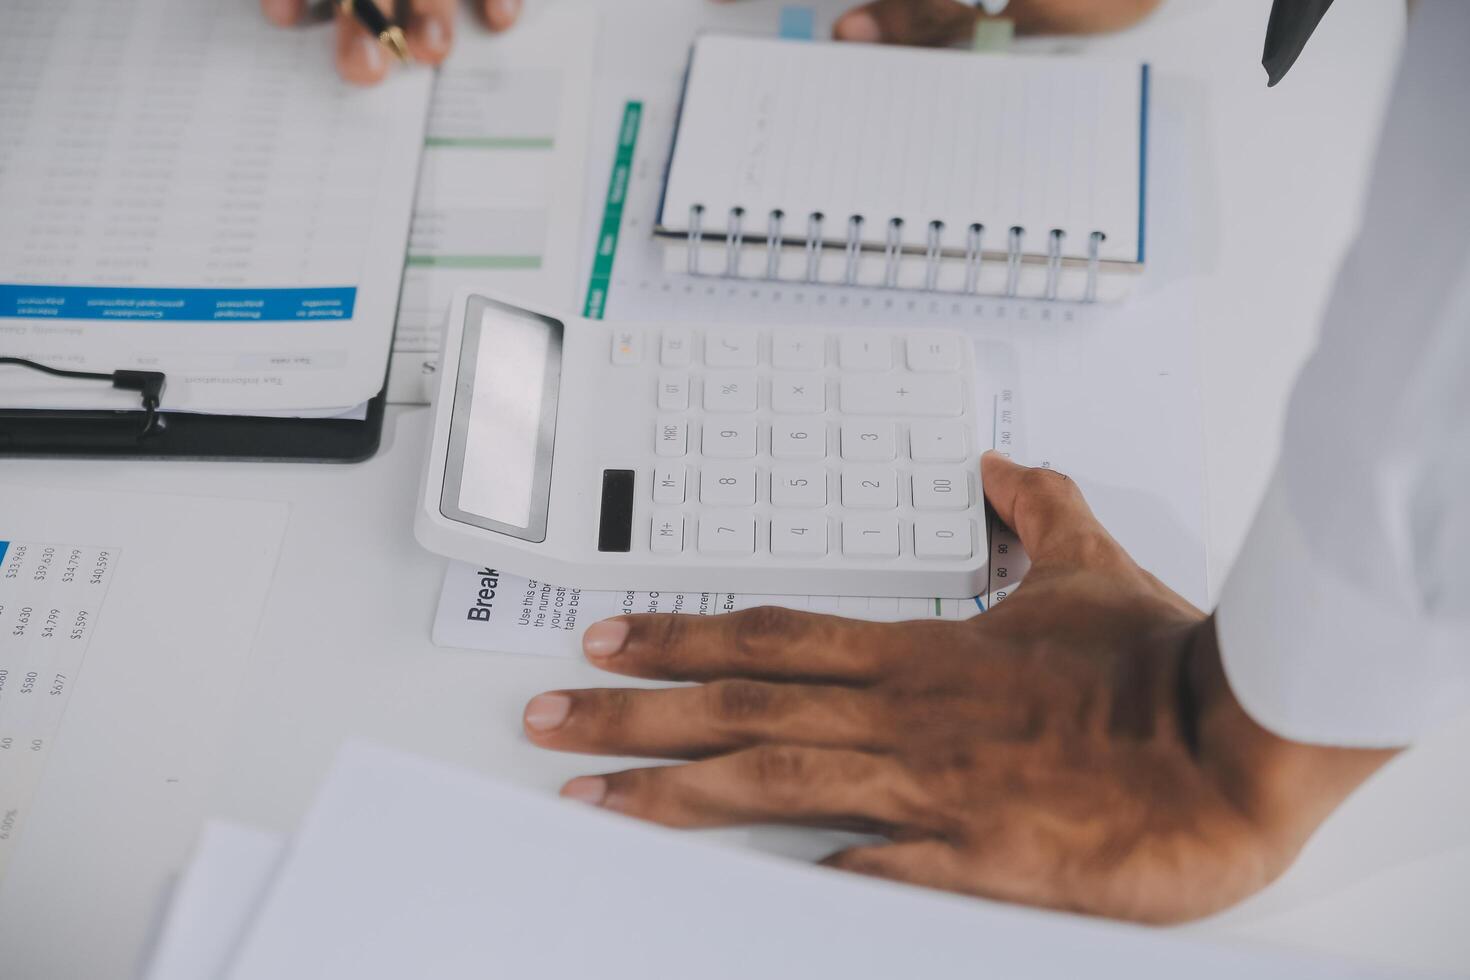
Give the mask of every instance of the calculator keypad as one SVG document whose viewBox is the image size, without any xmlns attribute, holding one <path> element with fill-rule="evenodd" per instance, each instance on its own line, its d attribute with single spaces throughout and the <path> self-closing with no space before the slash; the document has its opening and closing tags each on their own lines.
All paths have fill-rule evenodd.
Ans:
<svg viewBox="0 0 1470 980">
<path fill-rule="evenodd" d="M 841 330 L 826 334 L 815 330 L 665 329 L 614 329 L 611 358 L 614 368 L 646 372 L 652 387 L 651 419 L 655 457 L 646 504 L 638 507 L 651 554 L 733 557 L 763 554 L 805 560 L 840 558 L 933 561 L 968 560 L 974 556 L 976 487 L 973 470 L 973 413 L 967 406 L 966 341 L 960 334 Z"/>
</svg>

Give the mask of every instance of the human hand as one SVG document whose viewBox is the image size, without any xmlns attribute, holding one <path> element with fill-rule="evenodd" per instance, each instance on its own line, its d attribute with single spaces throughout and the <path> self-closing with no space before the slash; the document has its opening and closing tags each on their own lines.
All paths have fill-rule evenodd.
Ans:
<svg viewBox="0 0 1470 980">
<path fill-rule="evenodd" d="M 376 0 L 356 0 L 360 2 L 377 2 L 385 11 L 394 10 L 404 28 L 410 56 L 417 61 L 432 65 L 440 63 L 450 52 L 453 41 L 456 0 Z M 361 24 L 335 2 L 331 2 L 336 23 L 336 64 L 341 77 L 354 84 L 369 85 L 382 81 L 390 69 L 391 56 Z M 492 31 L 503 31 L 512 26 L 520 14 L 523 0 L 476 0 L 475 5 Z M 260 0 L 266 18 L 282 27 L 300 24 L 308 16 L 309 0 Z"/>
<path fill-rule="evenodd" d="M 982 10 L 956 0 L 875 0 L 846 12 L 834 25 L 833 34 L 837 40 L 923 45 L 946 45 L 970 39 L 974 34 L 976 22 L 986 16 Z M 1078 34 L 1114 31 L 1135 23 L 1156 7 L 1160 0 L 1011 0 L 1002 16 L 1013 21 L 1018 34 Z"/>
<path fill-rule="evenodd" d="M 986 493 L 998 516 L 1016 530 L 1033 563 L 1023 583 L 995 608 L 968 621 L 877 624 L 766 607 L 723 616 L 633 615 L 595 623 L 583 637 L 586 656 L 605 671 L 700 684 L 659 690 L 597 689 L 545 693 L 527 704 L 523 726 L 535 744 L 565 751 L 662 757 L 695 761 L 573 779 L 562 795 L 678 828 L 778 822 L 879 832 L 891 842 L 842 850 L 825 860 L 834 867 L 1003 900 L 1151 922 L 1172 922 L 1209 914 L 1261 888 L 1283 869 L 1325 814 L 1392 753 L 1320 748 L 1286 742 L 1254 724 L 1233 699 L 1221 667 L 1211 620 L 1144 570 L 1106 533 L 1068 477 L 987 454 L 982 463 Z"/>
</svg>

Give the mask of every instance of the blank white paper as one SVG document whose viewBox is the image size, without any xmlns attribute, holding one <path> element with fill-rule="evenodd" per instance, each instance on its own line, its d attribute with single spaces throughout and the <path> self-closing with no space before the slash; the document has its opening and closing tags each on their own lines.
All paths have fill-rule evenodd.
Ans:
<svg viewBox="0 0 1470 980">
<path fill-rule="evenodd" d="M 213 820 L 207 823 L 191 862 L 173 892 L 170 906 L 146 973 L 146 980 L 212 980 L 227 966 L 271 880 L 286 845 L 279 836 L 226 821 Z"/>
<path fill-rule="evenodd" d="M 477 980 L 489 976 L 750 978 L 783 976 L 1008 978 L 1153 977 L 1237 980 L 1241 977 L 1337 978 L 1373 975 L 1349 965 L 1191 942 L 1153 930 L 1005 906 L 876 880 L 708 844 L 694 837 L 494 782 L 473 773 L 384 748 L 354 742 L 344 749 L 307 817 L 230 972 L 228 980 L 305 980 L 311 978 Z"/>
</svg>

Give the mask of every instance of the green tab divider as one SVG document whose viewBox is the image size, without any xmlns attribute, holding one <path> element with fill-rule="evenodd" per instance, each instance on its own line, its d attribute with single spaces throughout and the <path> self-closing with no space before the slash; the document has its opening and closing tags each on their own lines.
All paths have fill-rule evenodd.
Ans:
<svg viewBox="0 0 1470 980">
<path fill-rule="evenodd" d="M 599 235 L 582 316 L 592 319 L 602 319 L 615 257 L 643 107 L 641 102 L 629 101 L 624 107 L 614 165 L 610 176 Z"/>
</svg>

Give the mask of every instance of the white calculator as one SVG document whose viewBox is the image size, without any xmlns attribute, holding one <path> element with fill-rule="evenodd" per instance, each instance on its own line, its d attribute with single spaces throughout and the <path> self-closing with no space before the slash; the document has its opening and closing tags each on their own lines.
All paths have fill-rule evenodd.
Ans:
<svg viewBox="0 0 1470 980">
<path fill-rule="evenodd" d="M 965 598 L 981 590 L 988 559 L 970 342 L 960 333 L 933 330 L 670 325 L 640 326 L 550 315 L 471 291 L 457 295 L 446 331 L 432 442 L 416 520 L 416 537 L 430 550 L 564 586 L 590 589 Z"/>
</svg>

